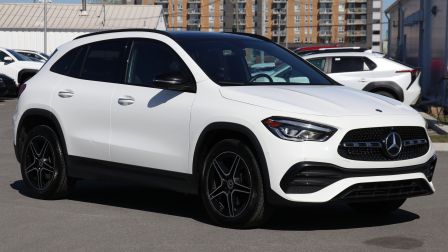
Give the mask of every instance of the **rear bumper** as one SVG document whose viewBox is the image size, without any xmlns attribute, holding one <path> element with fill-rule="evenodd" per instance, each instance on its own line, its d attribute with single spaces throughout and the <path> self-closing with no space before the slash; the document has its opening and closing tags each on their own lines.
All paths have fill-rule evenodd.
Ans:
<svg viewBox="0 0 448 252">
<path fill-rule="evenodd" d="M 280 197 L 270 197 L 277 198 L 277 204 L 289 204 L 279 199 L 283 199 L 292 203 L 296 202 L 309 203 L 320 203 L 337 200 L 358 201 L 376 201 L 419 196 L 431 194 L 435 191 L 431 181 L 433 176 L 437 160 L 435 155 L 426 162 L 422 164 L 407 167 L 364 169 L 349 169 L 326 163 L 308 162 L 302 162 L 292 166 L 284 176 L 280 182 L 280 186 L 284 194 Z"/>
</svg>

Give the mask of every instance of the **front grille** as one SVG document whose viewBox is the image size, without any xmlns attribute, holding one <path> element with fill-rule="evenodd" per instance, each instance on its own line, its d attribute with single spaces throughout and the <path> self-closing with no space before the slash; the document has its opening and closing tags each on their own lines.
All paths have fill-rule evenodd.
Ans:
<svg viewBox="0 0 448 252">
<path fill-rule="evenodd" d="M 419 157 L 427 153 L 429 149 L 429 144 L 425 128 L 419 127 L 409 127 L 387 127 L 367 128 L 351 130 L 345 135 L 338 148 L 338 152 L 342 157 L 353 160 L 366 161 L 379 161 L 402 160 L 410 159 Z M 385 150 L 385 138 L 392 132 L 398 133 L 401 138 L 403 145 L 401 151 L 397 156 L 393 157 L 387 154 Z"/>
<path fill-rule="evenodd" d="M 378 182 L 364 183 L 356 184 L 348 188 L 334 198 L 337 200 L 358 201 L 377 200 L 386 200 L 393 199 L 406 198 L 418 196 L 427 195 L 432 193 L 431 189 L 425 180 L 421 179 L 415 179 L 411 180 L 394 181 L 384 182 Z"/>
<path fill-rule="evenodd" d="M 373 168 L 369 169 L 363 168 L 345 168 L 326 163 L 310 162 L 301 162 L 294 165 L 289 169 L 280 181 L 280 185 L 283 191 L 288 194 L 303 194 L 316 192 L 340 180 L 348 178 L 357 177 L 382 176 L 386 176 L 402 174 L 423 173 L 429 181 L 431 181 L 436 168 L 437 157 L 435 155 L 425 163 L 413 166 L 390 168 Z"/>
</svg>

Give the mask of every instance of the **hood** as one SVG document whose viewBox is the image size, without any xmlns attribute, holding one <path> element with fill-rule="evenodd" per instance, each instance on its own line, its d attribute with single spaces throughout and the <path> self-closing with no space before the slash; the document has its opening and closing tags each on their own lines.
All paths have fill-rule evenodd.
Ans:
<svg viewBox="0 0 448 252">
<path fill-rule="evenodd" d="M 21 68 L 26 69 L 40 70 L 44 63 L 43 62 L 31 61 L 16 61 L 15 64 Z"/>
<path fill-rule="evenodd" d="M 342 86 L 304 85 L 298 85 L 290 86 L 281 85 L 277 86 L 229 86 L 221 87 L 220 91 L 222 96 L 227 99 L 276 110 L 295 113 L 325 116 L 358 116 L 381 115 L 404 115 L 417 113 L 412 108 L 398 101 L 378 95 Z M 382 111 L 381 113 L 377 109 Z"/>
</svg>

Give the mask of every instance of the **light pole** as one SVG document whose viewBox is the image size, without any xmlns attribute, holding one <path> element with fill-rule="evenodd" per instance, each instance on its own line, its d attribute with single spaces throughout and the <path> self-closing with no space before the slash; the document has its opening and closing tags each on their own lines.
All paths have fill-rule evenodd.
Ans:
<svg viewBox="0 0 448 252">
<path fill-rule="evenodd" d="M 44 4 L 44 53 L 47 54 L 47 0 L 43 0 Z"/>
</svg>

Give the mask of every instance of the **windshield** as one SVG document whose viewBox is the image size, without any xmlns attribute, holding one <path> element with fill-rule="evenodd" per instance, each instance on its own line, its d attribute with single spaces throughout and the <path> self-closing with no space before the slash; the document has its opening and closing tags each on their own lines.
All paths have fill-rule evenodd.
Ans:
<svg viewBox="0 0 448 252">
<path fill-rule="evenodd" d="M 23 55 L 12 50 L 7 49 L 7 51 L 17 59 L 17 60 L 22 61 L 33 61 L 33 60 Z"/>
<path fill-rule="evenodd" d="M 333 83 L 317 70 L 313 67 L 309 65 L 292 53 L 270 42 L 250 38 L 244 39 L 226 38 L 201 40 L 184 38 L 177 40 L 210 78 L 218 84 L 223 86 L 230 85 L 332 85 Z"/>
</svg>

